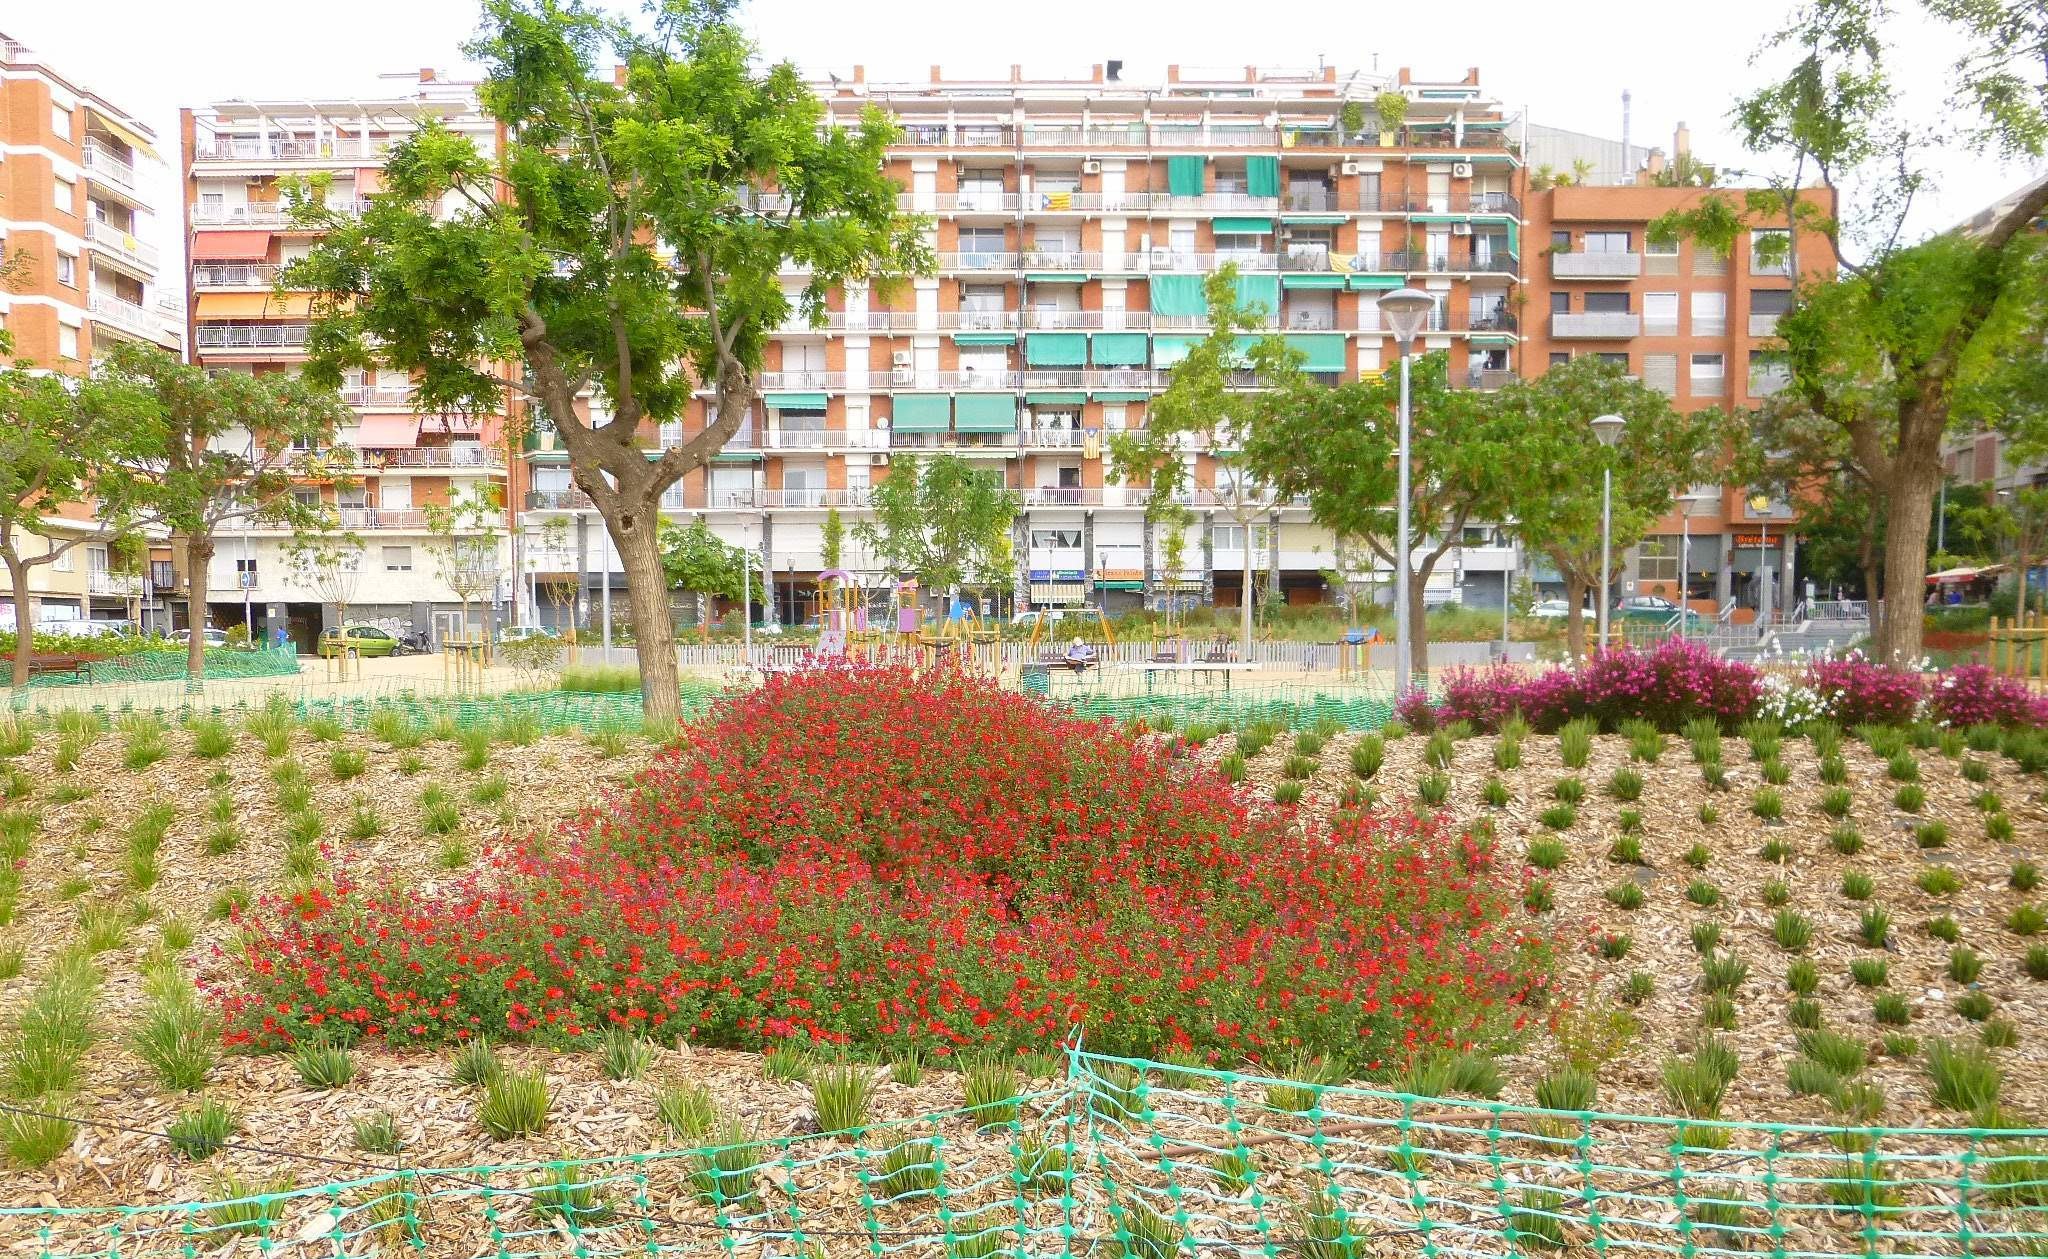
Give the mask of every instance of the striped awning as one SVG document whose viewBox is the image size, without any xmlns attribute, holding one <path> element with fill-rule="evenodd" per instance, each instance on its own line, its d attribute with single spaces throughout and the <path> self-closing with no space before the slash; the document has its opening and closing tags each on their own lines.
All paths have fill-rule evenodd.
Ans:
<svg viewBox="0 0 2048 1259">
<path fill-rule="evenodd" d="M 1035 604 L 1079 604 L 1086 601 L 1086 587 L 1084 583 L 1074 582 L 1034 582 L 1029 585 L 1029 600 Z"/>
</svg>

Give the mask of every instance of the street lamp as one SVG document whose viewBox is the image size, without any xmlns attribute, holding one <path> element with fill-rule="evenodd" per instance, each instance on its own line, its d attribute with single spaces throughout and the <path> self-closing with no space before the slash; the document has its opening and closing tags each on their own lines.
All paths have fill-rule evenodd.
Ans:
<svg viewBox="0 0 2048 1259">
<path fill-rule="evenodd" d="M 1410 361 L 1413 341 L 1435 307 L 1435 299 L 1428 293 L 1407 286 L 1384 294 L 1376 303 L 1396 341 L 1400 356 L 1400 384 L 1398 417 L 1397 538 L 1395 610 L 1396 626 L 1395 698 L 1407 695 L 1411 686 L 1409 626 L 1411 548 L 1410 525 Z"/>
<path fill-rule="evenodd" d="M 1597 619 L 1597 632 L 1601 650 L 1608 646 L 1611 575 L 1611 510 L 1612 458 L 1603 460 L 1603 491 L 1601 557 Z M 1604 448 L 1612 448 L 1619 442 L 1626 424 L 1624 417 L 1609 413 L 1594 418 L 1590 423 L 1596 438 Z"/>
</svg>

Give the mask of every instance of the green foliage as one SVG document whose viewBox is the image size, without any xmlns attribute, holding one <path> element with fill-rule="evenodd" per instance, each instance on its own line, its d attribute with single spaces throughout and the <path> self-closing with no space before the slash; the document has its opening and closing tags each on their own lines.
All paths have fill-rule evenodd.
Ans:
<svg viewBox="0 0 2048 1259">
<path fill-rule="evenodd" d="M 1787 908 L 1779 910 L 1772 923 L 1772 936 L 1778 947 L 1788 952 L 1802 952 L 1811 944 L 1815 929 L 1812 920 L 1792 909 Z"/>
<path fill-rule="evenodd" d="M 1581 769 L 1586 765 L 1591 753 L 1593 741 L 1598 731 L 1597 722 L 1587 718 L 1578 718 L 1566 723 L 1559 731 L 1559 749 L 1561 762 L 1568 769 Z"/>
<path fill-rule="evenodd" d="M 1860 833 L 1853 825 L 1843 824 L 1835 827 L 1831 830 L 1829 840 L 1830 846 L 1838 853 L 1845 856 L 1854 855 L 1862 850 L 1864 842 Z"/>
<path fill-rule="evenodd" d="M 1697 906 L 1710 908 L 1721 901 L 1721 891 L 1717 885 L 1705 879 L 1694 879 L 1687 886 L 1685 890 L 1686 899 Z"/>
<path fill-rule="evenodd" d="M 52 1096 L 34 1099 L 33 1113 L 0 1113 L 0 1151 L 5 1153 L 9 1162 L 30 1169 L 41 1169 L 68 1151 L 76 1137 L 78 1125 L 70 1119 L 71 1106 L 64 1098 Z"/>
<path fill-rule="evenodd" d="M 1718 946 L 1722 938 L 1723 928 L 1719 922 L 1709 919 L 1694 921 L 1689 930 L 1689 939 L 1695 952 L 1703 956 L 1711 954 Z"/>
<path fill-rule="evenodd" d="M 975 1117 L 978 1124 L 984 1127 L 1012 1123 L 1018 1114 L 1018 1086 L 1014 1071 L 1007 1062 L 996 1059 L 987 1059 L 969 1065 L 962 1079 L 962 1089 L 966 1107 Z"/>
<path fill-rule="evenodd" d="M 1982 1046 L 1935 1038 L 1926 1045 L 1925 1060 L 1932 1087 L 1931 1094 L 1936 1104 L 1950 1110 L 1974 1114 L 1996 1104 L 2002 1087 L 2002 1073 L 1996 1062 Z"/>
<path fill-rule="evenodd" d="M 1566 863 L 1568 851 L 1562 840 L 1554 836 L 1545 835 L 1532 838 L 1528 843 L 1527 860 L 1532 867 L 1544 870 L 1556 870 Z"/>
<path fill-rule="evenodd" d="M 1702 955 L 1700 959 L 1701 979 L 1703 989 L 1708 992 L 1735 993 L 1749 976 L 1749 964 L 1738 955 L 1730 952 L 1716 952 Z"/>
<path fill-rule="evenodd" d="M 1559 803 L 1547 807 L 1538 817 L 1542 825 L 1554 831 L 1568 830 L 1576 821 L 1577 817 L 1576 809 L 1569 803 Z"/>
<path fill-rule="evenodd" d="M 381 1109 L 356 1117 L 352 1122 L 352 1138 L 357 1149 L 366 1153 L 380 1155 L 396 1154 L 404 1145 L 396 1117 L 390 1110 Z"/>
<path fill-rule="evenodd" d="M 1482 798 L 1488 806 L 1496 809 L 1504 808 L 1511 802 L 1512 793 L 1505 783 L 1497 777 L 1489 777 L 1482 786 Z"/>
<path fill-rule="evenodd" d="M 1779 821 L 1783 815 L 1783 802 L 1781 794 L 1774 788 L 1764 787 L 1756 790 L 1752 797 L 1751 812 L 1760 819 L 1769 822 Z"/>
<path fill-rule="evenodd" d="M 1962 885 L 1960 875 L 1949 866 L 1929 866 L 1915 875 L 1915 883 L 1921 890 L 1931 896 L 1944 897 L 1959 891 Z"/>
<path fill-rule="evenodd" d="M 352 1080 L 354 1072 L 353 1058 L 346 1047 L 332 1040 L 320 1038 L 309 1038 L 296 1044 L 288 1057 L 303 1084 L 312 1089 L 331 1089 L 343 1087 Z"/>
<path fill-rule="evenodd" d="M 1378 734 L 1365 734 L 1353 747 L 1350 754 L 1350 761 L 1353 773 L 1360 778 L 1369 780 L 1377 775 L 1384 761 L 1384 740 Z"/>
<path fill-rule="evenodd" d="M 1887 959 L 1879 958 L 1859 957 L 1851 960 L 1850 967 L 1851 978 L 1859 986 L 1869 988 L 1883 987 L 1888 983 L 1889 973 L 1889 963 Z"/>
<path fill-rule="evenodd" d="M 636 1080 L 644 1075 L 653 1058 L 653 1047 L 644 1039 L 626 1027 L 608 1027 L 599 1036 L 599 1058 L 601 1067 L 607 1079 L 618 1081 Z"/>
<path fill-rule="evenodd" d="M 132 1039 L 133 1047 L 165 1089 L 189 1092 L 201 1088 L 219 1056 L 220 1024 L 214 1013 L 185 978 L 173 972 L 167 981 L 156 985 Z"/>
<path fill-rule="evenodd" d="M 1873 879 L 1867 872 L 1852 869 L 1844 871 L 1841 882 L 1841 894 L 1847 899 L 1854 901 L 1864 901 L 1874 894 L 1875 886 Z"/>
<path fill-rule="evenodd" d="M 686 1142 L 699 1142 L 715 1128 L 718 1116 L 717 1108 L 708 1088 L 701 1084 L 668 1084 L 658 1089 L 655 1096 L 656 1114 L 665 1127 L 678 1138 Z"/>
<path fill-rule="evenodd" d="M 181 1114 L 166 1127 L 166 1135 L 173 1149 L 188 1160 L 194 1162 L 204 1161 L 223 1149 L 239 1130 L 239 1122 L 234 1113 L 221 1103 L 210 1099 Z"/>
<path fill-rule="evenodd" d="M 941 1177 L 936 1161 L 938 1157 L 933 1143 L 927 1140 L 901 1143 L 884 1152 L 880 1162 L 879 1173 L 870 1183 L 870 1192 L 879 1200 L 898 1200 L 915 1195 L 927 1195 L 939 1189 Z"/>
<path fill-rule="evenodd" d="M 1623 911 L 1632 911 L 1640 909 L 1645 902 L 1645 892 L 1639 884 L 1629 881 L 1610 886 L 1603 894 L 1607 901 Z"/>
<path fill-rule="evenodd" d="M 548 1120 L 549 1092 L 545 1076 L 539 1069 L 531 1072 L 502 1072 L 484 1083 L 482 1095 L 477 1104 L 477 1122 L 489 1135 L 499 1140 L 538 1135 L 544 1131 Z"/>
<path fill-rule="evenodd" d="M 1884 948 L 1889 938 L 1892 921 L 1890 913 L 1881 906 L 1867 906 L 1859 913 L 1858 938 L 1865 946 L 1873 948 Z"/>
<path fill-rule="evenodd" d="M 1923 930 L 1928 937 L 1953 945 L 1960 940 L 1961 934 L 1960 926 L 1952 916 L 1943 915 L 1929 920 L 1923 924 Z"/>
</svg>

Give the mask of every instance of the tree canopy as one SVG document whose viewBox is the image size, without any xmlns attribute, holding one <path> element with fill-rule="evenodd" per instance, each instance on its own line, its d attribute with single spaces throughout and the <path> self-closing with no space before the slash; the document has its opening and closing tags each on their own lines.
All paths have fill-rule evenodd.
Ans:
<svg viewBox="0 0 2048 1259">
<path fill-rule="evenodd" d="M 914 575 L 927 593 L 943 593 L 960 587 L 988 589 L 1010 583 L 1013 553 L 1010 532 L 1019 508 L 1018 498 L 1005 487 L 1001 473 L 947 452 L 923 458 L 913 455 L 897 455 L 887 475 L 870 489 L 871 515 L 855 523 L 853 533 L 889 573 Z"/>
</svg>

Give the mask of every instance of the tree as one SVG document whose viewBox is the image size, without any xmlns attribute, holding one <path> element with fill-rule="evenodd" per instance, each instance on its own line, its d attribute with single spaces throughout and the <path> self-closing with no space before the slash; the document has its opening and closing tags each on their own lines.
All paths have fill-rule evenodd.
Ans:
<svg viewBox="0 0 2048 1259">
<path fill-rule="evenodd" d="M 636 631 L 646 716 L 661 723 L 681 716 L 676 654 L 647 647 L 674 641 L 658 538 L 662 492 L 718 452 L 752 410 L 766 341 L 793 309 L 779 276 L 795 262 L 807 277 L 794 305 L 821 320 L 826 294 L 846 280 L 878 281 L 923 269 L 930 255 L 882 169 L 893 126 L 873 107 L 857 128 L 834 127 L 790 64 L 759 68 L 727 0 L 659 0 L 644 31 L 562 0 L 485 0 L 483 30 L 465 53 L 485 68 L 481 105 L 503 128 L 495 153 L 429 121 L 395 148 L 361 217 L 338 215 L 307 199 L 298 213 L 326 235 L 311 257 L 290 269 L 285 284 L 318 292 L 320 317 L 309 337 L 308 376 L 332 387 L 345 369 L 382 362 L 414 373 L 422 410 L 504 411 L 509 395 L 536 406 L 561 437 L 576 485 L 590 496 L 624 562 Z M 655 455 L 643 447 L 649 425 L 683 419 L 699 389 L 712 395 L 704 429 Z M 606 404 L 586 419 L 576 401 L 597 394 Z"/>
<path fill-rule="evenodd" d="M 25 366 L 0 367 L 0 555 L 10 579 L 17 635 L 10 682 L 17 688 L 27 683 L 35 622 L 30 599 L 29 577 L 34 569 L 52 564 L 84 542 L 112 542 L 132 535 L 142 522 L 101 510 L 93 521 L 57 520 L 56 506 L 92 501 L 102 474 L 136 453 L 134 418 L 142 402 L 141 394 L 103 381 L 68 382 L 63 377 L 35 373 Z M 26 550 L 30 538 L 36 539 L 36 554 Z"/>
<path fill-rule="evenodd" d="M 150 346 L 122 342 L 110 353 L 99 375 L 109 387 L 131 391 L 143 401 L 128 418 L 125 457 L 102 468 L 93 486 L 103 511 L 115 520 L 147 520 L 168 530 L 185 551 L 193 616 L 187 664 L 189 688 L 197 689 L 204 677 L 204 593 L 218 529 L 237 521 L 248 527 L 287 528 L 296 536 L 332 527 L 332 509 L 322 489 L 346 487 L 355 470 L 347 449 L 332 448 L 338 428 L 354 418 L 332 389 L 290 374 L 209 373 Z"/>
<path fill-rule="evenodd" d="M 763 592 L 749 552 L 743 548 L 725 543 L 698 517 L 686 528 L 664 520 L 661 535 L 663 567 L 668 585 L 694 593 L 697 599 L 697 620 L 700 627 L 708 625 L 707 598 L 716 597 L 749 603 Z M 743 607 L 742 615 L 752 615 Z"/>
<path fill-rule="evenodd" d="M 1241 531 L 1240 658 L 1249 659 L 1253 620 L 1253 535 L 1255 523 L 1270 516 L 1280 496 L 1241 453 L 1264 410 L 1264 397 L 1238 388 L 1238 373 L 1249 371 L 1269 388 L 1287 388 L 1300 377 L 1298 358 L 1290 356 L 1277 338 L 1245 343 L 1264 326 L 1268 312 L 1249 308 L 1239 299 L 1236 266 L 1227 264 L 1204 281 L 1211 331 L 1171 368 L 1167 388 L 1152 401 L 1144 428 L 1113 435 L 1110 444 L 1112 472 L 1121 481 L 1143 481 L 1151 486 L 1146 511 L 1156 531 L 1164 529 L 1171 569 L 1178 570 L 1183 531 L 1192 518 L 1185 505 L 1190 497 L 1188 450 L 1196 443 L 1213 451 L 1215 499 Z"/>
<path fill-rule="evenodd" d="M 497 486 L 483 482 L 467 493 L 455 493 L 446 504 L 428 504 L 422 509 L 431 541 L 429 545 L 442 579 L 460 604 L 465 637 L 469 632 L 471 603 L 481 603 L 486 611 L 483 632 L 487 654 L 493 637 L 491 612 L 503 571 L 504 561 L 498 528 L 503 518 L 503 501 Z"/>
<path fill-rule="evenodd" d="M 1689 151 L 1676 153 L 1668 165 L 1653 177 L 1654 185 L 1660 187 L 1692 187 L 1711 188 L 1718 182 L 1718 173 L 1715 167 L 1702 161 Z"/>
<path fill-rule="evenodd" d="M 297 536 L 287 548 L 287 558 L 300 583 L 311 589 L 322 601 L 335 606 L 337 626 L 348 624 L 348 610 L 360 585 L 363 548 L 359 537 L 350 532 L 322 530 Z"/>
<path fill-rule="evenodd" d="M 1580 657 L 1587 646 L 1582 608 L 1588 592 L 1620 573 L 1626 553 L 1671 509 L 1675 498 L 1692 484 L 1716 476 L 1715 465 L 1731 444 L 1727 416 L 1716 410 L 1675 413 L 1664 394 L 1626 378 L 1620 366 L 1582 355 L 1531 380 L 1514 382 L 1494 395 L 1502 425 L 1521 434 L 1513 457 L 1520 462 L 1525 492 L 1518 494 L 1512 525 L 1524 542 L 1549 557 L 1566 584 L 1568 649 Z M 1612 468 L 1611 570 L 1602 571 L 1603 468 Z M 1616 446 L 1602 447 L 1588 421 L 1603 414 L 1618 414 L 1627 422 Z"/>
<path fill-rule="evenodd" d="M 1006 490 L 1000 471 L 980 467 L 956 455 L 943 453 L 927 458 L 898 454 L 887 475 L 870 488 L 871 517 L 855 523 L 854 534 L 889 573 L 914 575 L 928 593 L 948 593 L 963 587 L 984 589 L 1009 583 L 1012 558 L 1010 534 L 1019 506 L 1017 496 Z"/>
<path fill-rule="evenodd" d="M 1246 443 L 1247 458 L 1285 493 L 1307 495 L 1313 519 L 1338 536 L 1368 548 L 1391 573 L 1398 568 L 1398 372 L 1328 388 L 1298 374 L 1263 400 L 1262 417 Z M 1445 353 L 1424 355 L 1411 364 L 1410 505 L 1411 537 L 1420 550 L 1411 561 L 1408 595 L 1410 666 L 1420 678 L 1427 666 L 1425 588 L 1438 563 L 1460 542 L 1468 522 L 1507 519 L 1526 497 L 1552 492 L 1531 462 L 1524 431 L 1505 421 L 1494 394 L 1451 387 Z"/>
<path fill-rule="evenodd" d="M 1929 176 L 1923 163 L 1939 132 L 1961 119 L 1974 152 L 2037 158 L 2048 148 L 2048 16 L 2038 0 L 1923 0 L 1924 9 L 1963 43 L 1950 104 L 1939 119 L 1923 123 L 1903 116 L 1891 75 L 1892 50 L 1881 26 L 1889 11 L 1876 0 L 1809 0 L 1765 44 L 1764 55 L 1784 58 L 1779 76 L 1736 103 L 1735 119 L 1750 150 L 1788 159 L 1776 185 L 1750 193 L 1741 207 L 1721 193 L 1657 222 L 1656 234 L 1682 234 L 1726 252 L 1755 224 L 1783 223 L 1784 236 L 1763 238 L 1760 251 L 1811 263 L 1797 245 L 1803 236 L 1820 240 L 1840 270 L 1837 279 L 1805 278 L 1794 310 L 1778 321 L 1793 376 L 1787 392 L 1819 421 L 1836 427 L 1884 517 L 1882 587 L 1898 614 L 1880 617 L 1874 627 L 1875 655 L 1894 662 L 1919 659 L 1929 523 L 1941 477 L 1940 450 L 1952 429 L 1977 424 L 2003 432 L 2022 446 L 2048 444 L 2042 394 L 2044 336 L 2048 336 L 2048 265 L 2040 236 L 2024 229 L 2048 207 L 2048 180 L 2031 186 L 1988 222 L 1908 244 L 1906 219 Z M 1837 191 L 1850 183 L 1866 194 L 1854 217 L 1838 218 Z M 1825 191 L 1819 198 L 1801 193 L 1809 179 Z"/>
<path fill-rule="evenodd" d="M 844 535 L 844 523 L 836 507 L 828 508 L 828 510 L 821 528 L 821 561 L 823 570 L 841 569 Z"/>
</svg>

